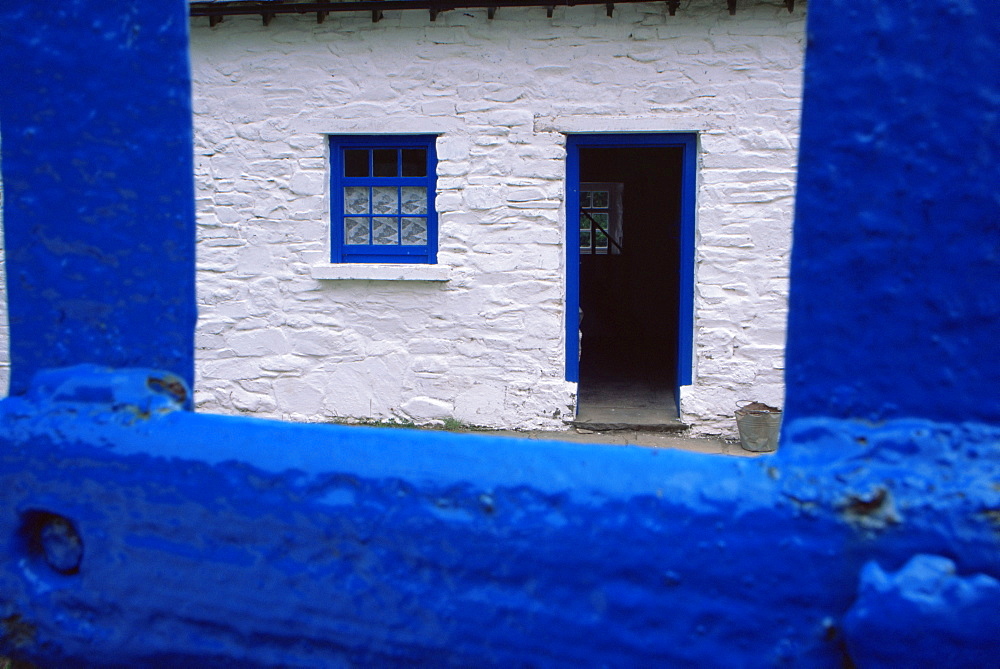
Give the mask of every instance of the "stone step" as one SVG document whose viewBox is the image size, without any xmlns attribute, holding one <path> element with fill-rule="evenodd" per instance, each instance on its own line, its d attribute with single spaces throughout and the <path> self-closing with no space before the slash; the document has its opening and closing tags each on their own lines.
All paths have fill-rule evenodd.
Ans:
<svg viewBox="0 0 1000 669">
<path fill-rule="evenodd" d="M 667 420 L 645 421 L 630 420 L 626 419 L 618 420 L 579 418 L 566 423 L 574 428 L 596 432 L 631 430 L 649 432 L 683 432 L 691 427 L 678 419 Z"/>
</svg>

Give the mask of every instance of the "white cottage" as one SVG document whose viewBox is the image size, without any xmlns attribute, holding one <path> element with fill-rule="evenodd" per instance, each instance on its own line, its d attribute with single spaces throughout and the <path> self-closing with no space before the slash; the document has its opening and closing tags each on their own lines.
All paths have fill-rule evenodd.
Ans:
<svg viewBox="0 0 1000 669">
<path fill-rule="evenodd" d="M 356 3 L 216 2 L 192 4 L 191 49 L 195 106 L 199 308 L 195 393 L 198 410 L 308 421 L 453 421 L 494 428 L 564 428 L 568 423 L 686 425 L 696 434 L 734 432 L 733 411 L 738 400 L 783 401 L 783 351 L 806 7 L 779 0 L 696 0 L 567 6 L 538 0 L 388 0 Z"/>
<path fill-rule="evenodd" d="M 194 3 L 191 22 L 197 172 L 199 324 L 197 332 L 196 399 L 199 410 L 311 421 L 455 421 L 496 428 L 564 428 L 569 421 L 689 425 L 694 433 L 732 433 L 735 404 L 742 399 L 781 404 L 788 266 L 800 104 L 805 8 L 781 1 L 707 0 L 544 7 L 480 0 L 449 11 L 434 0 L 335 4 L 327 14 L 314 3 Z"/>
</svg>

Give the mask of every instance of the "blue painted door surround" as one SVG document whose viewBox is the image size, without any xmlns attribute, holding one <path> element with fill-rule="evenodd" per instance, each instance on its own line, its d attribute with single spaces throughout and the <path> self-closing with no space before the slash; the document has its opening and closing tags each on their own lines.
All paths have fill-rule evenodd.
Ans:
<svg viewBox="0 0 1000 669">
<path fill-rule="evenodd" d="M 567 134 L 566 186 L 566 380 L 579 382 L 579 355 L 580 259 L 576 209 L 579 205 L 580 165 L 580 149 L 598 148 L 678 147 L 682 150 L 682 171 L 680 183 L 680 230 L 678 266 L 664 271 L 678 271 L 678 307 L 676 317 L 677 339 L 677 386 L 691 384 L 692 375 L 694 280 L 694 251 L 696 208 L 697 135 L 693 133 L 616 133 L 612 134 Z"/>
</svg>

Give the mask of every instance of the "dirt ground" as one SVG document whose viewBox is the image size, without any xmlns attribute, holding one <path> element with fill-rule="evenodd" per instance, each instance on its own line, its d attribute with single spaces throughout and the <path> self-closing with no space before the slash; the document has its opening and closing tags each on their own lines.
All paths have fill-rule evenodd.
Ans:
<svg viewBox="0 0 1000 669">
<path fill-rule="evenodd" d="M 618 430 L 602 432 L 583 431 L 571 428 L 564 431 L 474 431 L 470 432 L 478 435 L 537 440 L 569 441 L 580 443 L 594 443 L 614 445 L 628 445 L 681 450 L 741 457 L 753 457 L 761 454 L 744 450 L 736 440 L 708 437 L 685 437 L 672 432 L 664 432 L 629 430 Z"/>
</svg>

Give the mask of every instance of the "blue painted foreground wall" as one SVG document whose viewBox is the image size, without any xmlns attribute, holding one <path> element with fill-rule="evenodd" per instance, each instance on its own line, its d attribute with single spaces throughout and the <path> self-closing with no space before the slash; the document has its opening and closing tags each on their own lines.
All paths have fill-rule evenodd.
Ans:
<svg viewBox="0 0 1000 669">
<path fill-rule="evenodd" d="M 997 165 L 996 82 L 984 68 L 998 57 L 993 0 L 865 7 L 834 0 L 812 6 L 789 348 L 789 416 L 780 453 L 748 460 L 667 451 L 256 421 L 187 412 L 186 363 L 162 364 L 146 323 L 127 310 L 109 312 L 119 345 L 161 369 L 107 369 L 102 347 L 70 347 L 54 372 L 28 354 L 14 359 L 19 394 L 0 403 L 0 653 L 47 666 L 594 666 L 995 667 L 1000 665 L 1000 427 L 994 413 L 1000 368 L 982 333 L 997 322 L 995 281 L 1000 252 L 991 166 Z M 33 173 L 29 153 L 7 158 L 33 127 L 46 137 L 53 98 L 42 85 L 13 87 L 1 110 L 9 255 L 32 245 L 45 267 L 71 266 L 78 234 L 127 259 L 132 246 L 149 246 L 150 269 L 194 237 L 189 203 L 174 202 L 178 224 L 143 228 L 129 209 L 83 225 L 79 211 L 25 207 L 37 193 L 76 200 L 81 211 L 110 195 L 81 170 L 60 195 L 48 190 L 45 162 Z M 52 75 L 67 91 L 65 116 L 119 114 L 130 84 L 72 57 L 96 40 L 142 40 L 142 49 L 115 52 L 119 59 L 152 57 L 168 70 L 185 64 L 180 1 L 165 10 L 89 0 L 67 3 L 83 20 L 74 39 L 49 40 L 46 20 L 3 5 L 0 23 L 18 34 L 17 49 L 0 47 L 0 72 L 15 59 L 59 51 Z M 62 310 L 93 284 L 107 288 L 114 273 L 33 272 L 13 259 L 22 274 L 9 286 L 12 309 L 39 296 Z M 120 114 L 121 136 L 136 144 L 121 180 L 147 178 L 138 164 L 190 132 L 190 118 L 149 112 L 139 133 L 130 114 Z M 923 187 L 900 178 L 889 156 L 901 156 L 900 169 L 936 174 L 949 184 Z M 915 230 L 913 198 L 951 212 L 949 226 L 932 217 Z M 150 271 L 151 280 L 182 313 L 194 303 L 170 288 L 171 273 Z M 961 128 L 946 123 L 941 97 L 964 90 Z M 21 331 L 60 335 L 46 308 Z M 901 115 L 951 138 L 923 139 L 902 129 Z M 189 179 L 184 161 L 166 161 L 167 182 Z M 99 322 L 71 320 L 62 336 L 87 335 Z M 70 155 L 91 152 L 52 129 L 51 136 Z M 834 240 L 823 203 L 837 206 L 841 234 Z M 938 82 L 941 58 L 967 83 Z M 859 100 L 897 97 L 873 117 Z M 163 335 L 188 338 L 190 324 L 178 319 Z M 862 37 L 871 57 L 843 62 Z M 105 87 L 122 89 L 112 109 L 104 109 Z M 941 151 L 961 140 L 977 158 Z M 942 260 L 942 268 L 914 264 L 913 257 Z M 823 91 L 840 87 L 849 105 Z M 98 233 L 122 225 L 128 236 Z"/>
<path fill-rule="evenodd" d="M 993 666 L 1000 655 L 997 550 L 1000 429 L 910 420 L 877 427 L 826 419 L 800 420 L 788 439 L 812 445 L 754 459 L 711 457 L 683 452 L 243 420 L 183 412 L 172 394 L 147 387 L 157 372 L 76 369 L 38 378 L 32 394 L 3 403 L 4 442 L 0 457 L 0 532 L 7 557 L 0 579 L 8 648 L 49 665 L 162 666 L 756 666 L 839 667 L 847 654 L 863 666 Z M 56 517 L 68 519 L 83 548 L 77 572 L 74 545 L 57 526 L 46 552 L 43 534 Z"/>
</svg>

